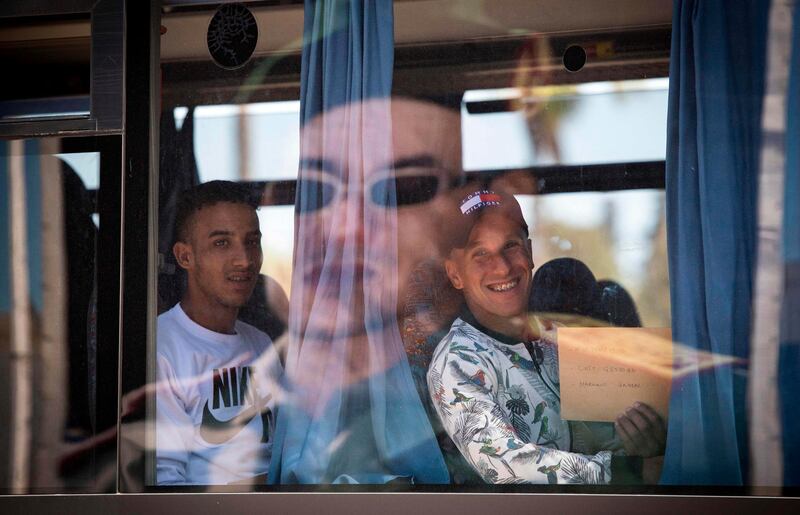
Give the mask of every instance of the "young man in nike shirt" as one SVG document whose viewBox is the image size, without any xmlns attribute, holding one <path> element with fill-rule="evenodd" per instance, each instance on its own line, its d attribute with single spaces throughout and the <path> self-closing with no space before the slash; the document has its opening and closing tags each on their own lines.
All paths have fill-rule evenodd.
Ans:
<svg viewBox="0 0 800 515">
<path fill-rule="evenodd" d="M 606 423 L 569 422 L 561 418 L 557 347 L 554 327 L 545 321 L 530 322 L 527 316 L 533 266 L 531 242 L 519 205 L 513 196 L 484 190 L 472 193 L 460 203 L 463 237 L 451 251 L 445 262 L 447 275 L 455 288 L 462 291 L 467 307 L 435 349 L 427 377 L 431 400 L 447 432 L 466 459 L 485 481 L 492 483 L 590 484 L 657 482 L 666 434 L 663 420 L 648 406 L 638 403 L 619 416 L 616 427 Z"/>
<path fill-rule="evenodd" d="M 258 203 L 244 186 L 226 181 L 211 181 L 189 190 L 179 202 L 176 217 L 176 240 L 173 250 L 178 265 L 185 270 L 187 278 L 186 290 L 180 302 L 158 318 L 157 342 L 156 445 L 157 481 L 159 485 L 191 484 L 216 485 L 243 482 L 265 482 L 271 456 L 277 383 L 282 371 L 277 354 L 268 335 L 237 319 L 238 311 L 251 297 L 262 264 L 261 235 L 256 210 Z"/>
</svg>

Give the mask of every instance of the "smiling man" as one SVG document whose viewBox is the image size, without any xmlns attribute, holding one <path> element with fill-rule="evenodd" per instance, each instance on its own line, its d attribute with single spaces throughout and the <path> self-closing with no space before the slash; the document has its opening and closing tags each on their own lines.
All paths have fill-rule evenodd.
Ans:
<svg viewBox="0 0 800 515">
<path fill-rule="evenodd" d="M 436 348 L 427 376 L 432 402 L 447 432 L 466 459 L 485 481 L 492 483 L 596 484 L 656 481 L 666 434 L 663 421 L 649 406 L 637 404 L 619 417 L 620 438 L 615 438 L 612 424 L 569 422 L 561 418 L 557 347 L 553 325 L 544 321 L 528 319 L 528 301 L 530 296 L 533 261 L 528 229 L 516 199 L 511 195 L 484 190 L 471 193 L 460 204 L 462 239 L 456 243 L 445 261 L 446 272 L 453 286 L 464 293 L 466 308 Z M 623 456 L 623 447 L 631 456 Z"/>
<path fill-rule="evenodd" d="M 240 308 L 246 304 L 256 284 L 262 262 L 261 237 L 256 209 L 258 204 L 246 187 L 233 182 L 213 181 L 199 185 L 185 193 L 179 202 L 176 218 L 176 241 L 173 250 L 178 265 L 185 270 L 187 278 L 186 290 L 180 302 L 158 318 L 157 349 L 157 422 L 156 435 L 157 481 L 159 485 L 184 484 L 224 484 L 246 481 L 264 482 L 271 456 L 275 385 L 282 371 L 278 358 L 268 335 L 237 319 Z"/>
</svg>

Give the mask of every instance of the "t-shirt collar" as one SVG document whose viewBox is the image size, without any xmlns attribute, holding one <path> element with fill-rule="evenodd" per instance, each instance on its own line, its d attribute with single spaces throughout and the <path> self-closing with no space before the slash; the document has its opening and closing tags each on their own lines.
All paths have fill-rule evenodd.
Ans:
<svg viewBox="0 0 800 515">
<path fill-rule="evenodd" d="M 238 326 L 233 334 L 226 334 L 213 331 L 200 325 L 191 319 L 185 312 L 179 302 L 174 308 L 180 324 L 191 334 L 196 337 L 221 343 L 230 344 L 239 342 L 241 337 L 238 333 Z"/>
<path fill-rule="evenodd" d="M 495 331 L 486 327 L 478 321 L 466 305 L 466 302 L 462 308 L 460 318 L 474 327 L 483 333 L 500 342 L 509 345 L 517 345 L 524 342 Z"/>
</svg>

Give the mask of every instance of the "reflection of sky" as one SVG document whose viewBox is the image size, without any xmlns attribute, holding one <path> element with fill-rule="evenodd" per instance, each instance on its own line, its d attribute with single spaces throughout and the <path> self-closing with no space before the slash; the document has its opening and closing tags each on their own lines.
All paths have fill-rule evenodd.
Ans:
<svg viewBox="0 0 800 515">
<path fill-rule="evenodd" d="M 68 164 L 80 178 L 83 183 L 85 188 L 89 190 L 95 190 L 99 188 L 100 168 L 100 152 L 92 152 L 78 153 L 73 153 L 55 154 L 55 156 Z M 92 213 L 92 219 L 97 228 L 100 222 L 98 213 Z"/>
<path fill-rule="evenodd" d="M 558 140 L 561 144 L 562 164 L 579 164 L 658 160 L 665 159 L 666 144 L 667 89 L 657 91 L 643 91 L 589 95 L 576 101 L 574 109 L 567 114 L 558 130 Z"/>
<path fill-rule="evenodd" d="M 86 189 L 93 190 L 99 187 L 100 152 L 86 152 L 84 153 L 76 153 L 54 154 L 60 159 L 67 163 L 76 173 L 81 179 Z"/>
<path fill-rule="evenodd" d="M 196 112 L 194 146 L 199 175 L 202 182 L 218 179 L 233 180 L 238 180 L 241 175 L 239 169 L 239 135 L 237 118 L 234 114 L 235 111 L 219 115 L 210 108 L 198 108 Z"/>
<path fill-rule="evenodd" d="M 262 237 L 262 247 L 264 251 L 264 259 L 261 272 L 276 279 L 287 293 L 290 291 L 291 261 L 294 239 L 293 234 L 294 212 L 294 206 L 262 206 L 258 211 L 258 215 Z"/>
<path fill-rule="evenodd" d="M 627 190 L 612 192 L 590 192 L 568 193 L 538 196 L 518 196 L 526 222 L 536 232 L 537 225 L 534 216 L 534 203 L 538 203 L 538 212 L 549 222 L 558 222 L 582 229 L 590 229 L 598 227 L 606 223 L 608 214 L 611 214 L 613 239 L 610 243 L 618 270 L 625 270 L 625 277 L 621 278 L 626 285 L 638 287 L 645 276 L 652 251 L 652 237 L 662 214 L 664 194 L 662 190 Z M 562 246 L 561 250 L 566 251 L 571 249 Z M 570 244 L 565 239 L 562 244 Z"/>
<path fill-rule="evenodd" d="M 225 105 L 197 107 L 195 114 L 195 150 L 201 182 L 217 179 L 240 180 L 268 180 L 291 179 L 297 176 L 299 149 L 299 101 L 250 104 L 241 107 Z M 241 112 L 247 136 L 247 170 L 243 170 L 240 161 L 240 131 L 238 118 Z M 186 108 L 177 108 L 176 121 L 181 124 Z"/>
<path fill-rule="evenodd" d="M 562 164 L 576 164 L 664 160 L 666 145 L 667 79 L 585 84 L 566 88 L 561 96 L 553 95 L 548 98 L 558 100 L 571 99 L 572 105 L 558 122 L 556 130 Z M 217 106 L 197 107 L 195 115 L 195 150 L 201 179 L 262 180 L 288 179 L 296 177 L 299 152 L 299 102 L 275 102 L 235 106 Z M 650 249 L 646 243 L 660 218 L 659 191 L 630 191 L 612 195 L 585 193 L 548 195 L 537 198 L 541 212 L 563 224 L 584 228 L 599 227 L 606 222 L 607 207 L 610 202 L 613 213 L 615 258 L 620 269 L 627 271 L 634 282 L 643 275 Z M 554 163 L 549 155 L 537 155 L 523 113 L 513 112 L 468 115 L 462 108 L 462 127 L 465 170 L 512 168 Z M 293 212 L 291 208 L 263 207 L 259 215 L 264 233 L 265 267 L 279 257 L 290 263 L 293 240 Z M 515 89 L 466 92 L 465 101 L 510 98 L 517 94 Z M 236 117 L 243 113 L 247 144 L 240 148 L 240 128 Z M 240 155 L 241 148 L 247 148 L 246 170 L 241 170 Z M 176 117 L 180 123 L 185 109 L 177 108 Z"/>
<path fill-rule="evenodd" d="M 299 142 L 299 102 L 280 102 L 272 112 L 261 109 L 260 113 L 254 108 L 248 110 L 253 114 L 247 117 L 251 134 L 251 146 L 250 165 L 251 177 L 265 180 L 284 179 L 291 179 L 297 176 L 298 170 Z M 262 116 L 269 116 L 270 123 L 259 123 Z"/>
<path fill-rule="evenodd" d="M 505 168 L 520 168 L 529 166 L 535 163 L 533 144 L 527 134 L 527 127 L 523 114 L 519 112 L 508 112 L 473 115 L 466 114 L 466 109 L 462 107 L 463 166 L 466 171 Z"/>
<path fill-rule="evenodd" d="M 571 88 L 563 95 L 548 96 L 551 101 L 568 102 L 570 106 L 555 124 L 556 139 L 561 151 L 561 165 L 661 160 L 665 159 L 666 141 L 667 94 L 668 83 L 665 78 L 621 83 L 599 83 L 585 84 Z M 555 160 L 544 152 L 538 154 L 528 134 L 524 113 L 513 111 L 485 114 L 467 114 L 466 109 L 462 109 L 462 129 L 464 145 L 464 167 L 468 170 L 479 170 L 555 164 Z M 467 91 L 464 102 L 518 98 L 517 89 Z"/>
<path fill-rule="evenodd" d="M 595 83 L 576 86 L 563 95 L 549 96 L 553 101 L 570 101 L 572 106 L 556 124 L 556 138 L 561 150 L 561 164 L 576 164 L 664 160 L 666 147 L 667 79 L 651 79 L 618 83 Z M 250 104 L 242 107 L 226 105 L 197 107 L 195 115 L 195 149 L 202 182 L 217 178 L 241 178 L 247 174 L 250 180 L 290 179 L 296 176 L 299 151 L 299 101 Z M 464 168 L 470 170 L 525 167 L 535 165 L 553 164 L 553 159 L 547 154 L 538 155 L 529 135 L 524 115 L 520 112 L 507 112 L 469 115 L 462 109 Z M 243 113 L 247 134 L 249 172 L 240 169 L 239 148 L 240 133 L 236 116 Z M 489 100 L 514 96 L 516 89 L 468 91 L 464 100 Z M 181 123 L 185 108 L 177 108 L 176 117 Z"/>
</svg>

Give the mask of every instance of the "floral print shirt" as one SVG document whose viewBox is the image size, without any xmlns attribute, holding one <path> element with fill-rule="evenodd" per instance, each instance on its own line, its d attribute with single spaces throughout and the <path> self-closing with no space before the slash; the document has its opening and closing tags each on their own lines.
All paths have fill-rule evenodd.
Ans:
<svg viewBox="0 0 800 515">
<path fill-rule="evenodd" d="M 436 347 L 427 375 L 427 380 L 432 402 L 447 432 L 465 457 L 488 483 L 589 484 L 608 484 L 611 479 L 611 460 L 614 436 L 612 424 L 571 423 L 561 419 L 557 349 L 553 331 L 542 330 L 543 338 L 528 345 L 508 341 L 503 336 L 486 334 L 473 319 L 470 324 L 461 317 L 453 323 L 449 332 Z M 597 442 L 598 428 L 608 439 L 602 443 Z"/>
</svg>

